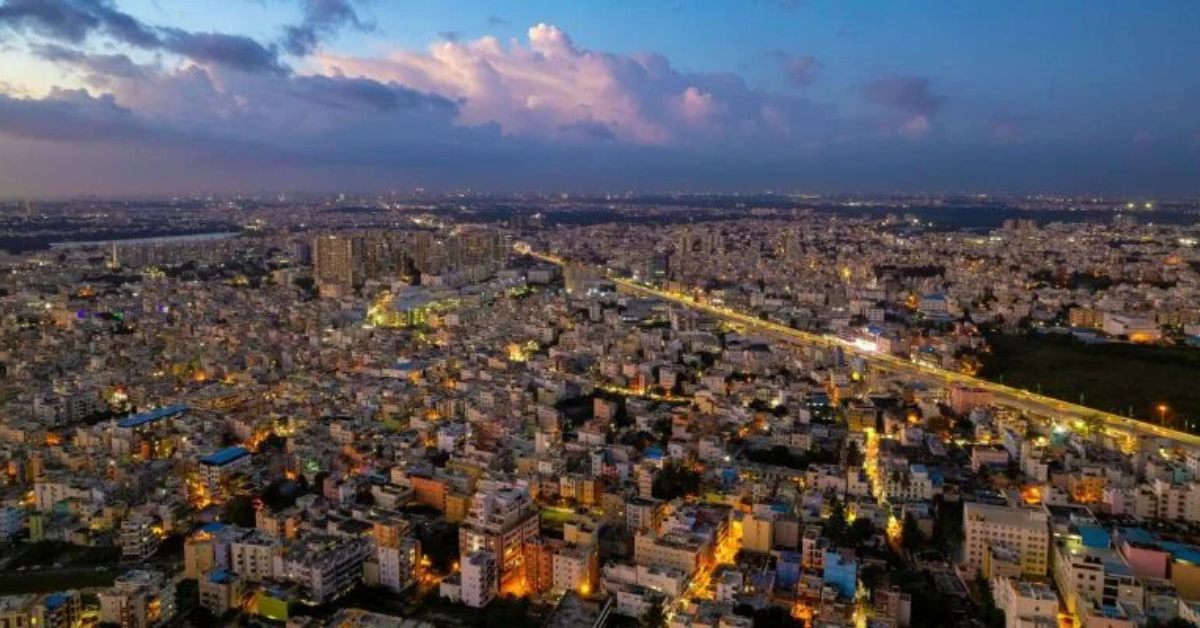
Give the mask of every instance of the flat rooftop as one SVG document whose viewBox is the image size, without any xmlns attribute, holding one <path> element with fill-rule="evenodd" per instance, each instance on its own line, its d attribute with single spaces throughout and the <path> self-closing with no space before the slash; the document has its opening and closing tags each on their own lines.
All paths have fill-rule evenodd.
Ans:
<svg viewBox="0 0 1200 628">
<path fill-rule="evenodd" d="M 237 446 L 232 446 L 221 450 L 202 458 L 199 463 L 214 466 L 223 466 L 251 454 L 245 447 Z"/>
<path fill-rule="evenodd" d="M 150 411 L 126 417 L 117 422 L 118 427 L 125 428 L 131 428 L 151 423 L 186 412 L 190 408 L 183 404 L 175 404 L 164 406 Z"/>
</svg>

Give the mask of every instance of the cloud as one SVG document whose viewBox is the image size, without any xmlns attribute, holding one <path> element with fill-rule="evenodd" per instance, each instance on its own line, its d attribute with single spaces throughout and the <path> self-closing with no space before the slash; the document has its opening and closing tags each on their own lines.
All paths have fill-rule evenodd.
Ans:
<svg viewBox="0 0 1200 628">
<path fill-rule="evenodd" d="M 18 31 L 27 29 L 45 37 L 79 44 L 95 31 L 102 31 L 120 41 L 141 47 L 153 47 L 158 39 L 152 31 L 130 16 L 114 8 L 104 0 L 6 0 L 0 7 L 0 25 Z"/>
<path fill-rule="evenodd" d="M 286 27 L 282 46 L 289 53 L 295 56 L 306 56 L 314 51 L 318 46 L 322 37 L 327 36 L 347 26 L 363 31 L 372 30 L 372 26 L 361 19 L 349 0 L 303 0 L 303 18 L 300 24 Z"/>
<path fill-rule="evenodd" d="M 821 65 L 814 57 L 806 55 L 795 55 L 782 51 L 775 51 L 772 55 L 777 61 L 786 79 L 794 86 L 805 86 L 812 83 Z"/>
<path fill-rule="evenodd" d="M 0 134 L 17 138 L 58 141 L 85 142 L 136 138 L 146 135 L 146 129 L 133 115 L 131 111 L 118 105 L 111 94 L 95 98 L 83 90 L 71 90 L 55 89 L 43 99 L 17 98 L 0 94 Z"/>
<path fill-rule="evenodd" d="M 506 19 L 502 17 L 494 15 L 488 15 L 485 20 L 486 25 L 493 28 L 500 27 L 505 27 L 510 25 L 510 22 Z"/>
<path fill-rule="evenodd" d="M 381 58 L 363 58 L 325 54 L 315 57 L 327 74 L 342 73 L 408 86 L 458 103 L 458 124 L 468 126 L 495 124 L 507 135 L 553 140 L 576 141 L 590 136 L 579 129 L 604 129 L 604 139 L 636 145 L 662 145 L 719 139 L 741 141 L 756 137 L 780 138 L 791 132 L 828 124 L 828 111 L 801 100 L 789 99 L 750 88 L 738 75 L 720 73 L 688 73 L 677 70 L 660 54 L 617 55 L 579 48 L 567 33 L 553 25 L 539 24 L 528 29 L 526 42 L 513 41 L 507 45 L 490 36 L 467 42 L 443 41 L 433 45 L 427 53 L 400 50 Z"/>
<path fill-rule="evenodd" d="M 218 33 L 196 33 L 175 29 L 165 29 L 161 48 L 181 55 L 200 63 L 213 63 L 246 72 L 286 73 L 288 69 L 279 61 L 277 52 L 273 47 L 269 48 L 248 37 Z"/>
<path fill-rule="evenodd" d="M 113 77 L 132 78 L 145 76 L 147 69 L 133 61 L 127 54 L 92 54 L 55 44 L 36 44 L 30 48 L 34 55 L 44 60 L 63 65 L 72 66 L 92 75 L 100 77 Z"/>
<path fill-rule="evenodd" d="M 924 115 L 916 115 L 903 124 L 898 131 L 901 134 L 911 138 L 917 138 L 927 134 L 931 131 L 932 126 L 928 117 Z"/>
<path fill-rule="evenodd" d="M 441 110 L 451 114 L 456 113 L 456 104 L 442 97 L 422 93 L 395 83 L 384 83 L 364 78 L 349 78 L 338 76 L 313 75 L 297 77 L 290 81 L 290 92 L 303 100 L 336 108 L 358 108 L 380 111 L 391 111 L 423 108 L 433 110 Z"/>
<path fill-rule="evenodd" d="M 906 76 L 891 76 L 875 79 L 864 88 L 864 96 L 867 101 L 880 106 L 906 113 L 930 117 L 939 110 L 946 100 L 944 96 L 932 92 L 930 88 L 930 80 L 924 77 Z"/>
<path fill-rule="evenodd" d="M 458 31 L 448 30 L 443 31 L 439 31 L 437 34 L 439 39 L 444 41 L 455 42 L 459 41 L 461 39 L 461 35 Z"/>
<path fill-rule="evenodd" d="M 1024 141 L 1029 126 L 1037 121 L 1039 117 L 1029 114 L 1006 111 L 994 115 L 990 121 L 988 131 L 994 141 L 1006 144 L 1020 143 Z"/>
<path fill-rule="evenodd" d="M 0 7 L 0 26 L 21 33 L 31 33 L 64 43 L 81 44 L 93 36 L 104 36 L 117 43 L 145 50 L 171 52 L 201 63 L 216 63 L 243 71 L 281 73 L 286 71 L 273 47 L 267 47 L 248 37 L 218 33 L 198 33 L 176 28 L 161 28 L 148 25 L 117 9 L 108 0 L 4 0 Z"/>
</svg>

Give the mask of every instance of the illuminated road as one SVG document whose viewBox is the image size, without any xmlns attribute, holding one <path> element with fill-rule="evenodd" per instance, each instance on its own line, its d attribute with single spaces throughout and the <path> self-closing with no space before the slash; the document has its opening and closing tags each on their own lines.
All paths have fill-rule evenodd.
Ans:
<svg viewBox="0 0 1200 628">
<path fill-rule="evenodd" d="M 608 280 L 629 293 L 665 300 L 733 322 L 794 345 L 807 346 L 839 347 L 847 354 L 859 356 L 880 371 L 901 374 L 915 381 L 943 386 L 957 385 L 987 390 L 998 405 L 1070 422 L 1092 417 L 1105 427 L 1124 433 L 1168 439 L 1187 447 L 1200 448 L 1200 435 L 1189 434 L 1053 398 L 952 371 L 919 364 L 894 355 L 867 350 L 841 338 L 797 330 L 723 307 L 698 302 L 689 296 L 671 293 L 637 283 L 627 279 L 609 276 Z M 560 266 L 565 265 L 562 259 L 517 246 L 519 252 L 526 253 L 542 261 Z"/>
</svg>

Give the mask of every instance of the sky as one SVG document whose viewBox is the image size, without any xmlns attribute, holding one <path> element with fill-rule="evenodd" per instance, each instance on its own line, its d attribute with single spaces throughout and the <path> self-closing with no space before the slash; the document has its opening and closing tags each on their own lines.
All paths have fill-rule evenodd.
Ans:
<svg viewBox="0 0 1200 628">
<path fill-rule="evenodd" d="M 180 194 L 277 190 L 470 189 L 501 192 L 577 191 L 1051 193 L 1171 197 L 1200 196 L 1200 4 L 1192 0 L 1009 0 L 1005 2 L 907 0 L 0 0 L 0 198 Z"/>
</svg>

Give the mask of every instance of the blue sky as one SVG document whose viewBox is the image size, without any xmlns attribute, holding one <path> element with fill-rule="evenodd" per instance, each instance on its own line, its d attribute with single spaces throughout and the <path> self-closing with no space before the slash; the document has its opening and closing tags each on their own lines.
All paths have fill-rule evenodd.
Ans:
<svg viewBox="0 0 1200 628">
<path fill-rule="evenodd" d="M 778 189 L 804 191 L 1084 192 L 1183 196 L 1200 194 L 1200 37 L 1200 3 L 1181 0 L 1010 2 L 773 0 L 445 1 L 392 0 L 0 0 L 0 196 L 220 190 L 284 187 L 477 187 L 503 189 Z"/>
</svg>

